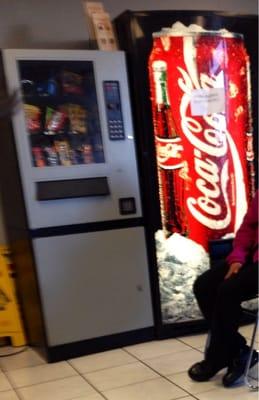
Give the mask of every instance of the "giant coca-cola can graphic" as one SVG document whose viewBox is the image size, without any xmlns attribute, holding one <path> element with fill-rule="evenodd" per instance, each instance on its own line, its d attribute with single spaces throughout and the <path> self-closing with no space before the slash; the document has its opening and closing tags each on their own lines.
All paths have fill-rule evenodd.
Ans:
<svg viewBox="0 0 259 400">
<path fill-rule="evenodd" d="M 199 248 L 206 259 L 209 241 L 233 237 L 240 225 L 247 210 L 248 204 L 255 191 L 254 176 L 251 106 L 251 94 L 249 70 L 249 57 L 245 48 L 242 34 L 225 31 L 206 31 L 196 26 L 185 27 L 177 22 L 170 30 L 165 28 L 153 35 L 153 48 L 149 58 L 149 75 L 159 189 L 162 231 L 157 233 L 158 251 L 158 261 L 164 265 L 160 268 L 160 287 L 167 297 L 169 290 L 164 288 L 163 279 L 170 274 L 170 267 L 167 261 L 170 247 L 171 257 L 175 259 L 174 248 L 181 247 L 183 254 L 190 243 Z M 199 267 L 190 279 L 188 290 L 192 291 L 193 276 L 201 272 L 203 267 Z M 163 300 L 168 303 L 177 304 L 169 297 Z M 163 245 L 167 255 L 163 256 L 160 250 Z"/>
<path fill-rule="evenodd" d="M 250 90 L 249 77 L 249 59 L 244 46 L 242 35 L 225 32 L 188 32 L 184 34 L 173 31 L 166 31 L 155 35 L 153 49 L 149 62 L 149 70 L 158 171 L 161 197 L 162 222 L 167 235 L 174 232 L 180 232 L 206 247 L 207 240 L 220 239 L 234 234 L 240 225 L 247 208 L 248 202 L 254 191 L 254 185 Z M 182 180 L 182 185 L 177 181 Z"/>
</svg>

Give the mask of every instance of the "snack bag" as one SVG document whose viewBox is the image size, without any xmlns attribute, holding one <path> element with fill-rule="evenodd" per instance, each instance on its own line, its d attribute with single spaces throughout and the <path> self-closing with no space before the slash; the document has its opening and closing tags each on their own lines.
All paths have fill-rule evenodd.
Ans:
<svg viewBox="0 0 259 400">
<path fill-rule="evenodd" d="M 55 166 L 59 165 L 59 163 L 58 156 L 54 147 L 50 146 L 45 146 L 44 149 L 44 151 L 46 155 L 47 165 L 50 166 Z"/>
<path fill-rule="evenodd" d="M 87 116 L 86 110 L 81 106 L 77 104 L 68 104 L 67 107 L 68 119 L 69 117 L 71 133 L 78 134 L 86 134 L 87 132 L 86 116 Z"/>
<path fill-rule="evenodd" d="M 69 157 L 72 165 L 78 165 L 79 163 L 78 161 L 76 149 L 71 149 L 70 147 L 69 153 Z"/>
<path fill-rule="evenodd" d="M 34 133 L 38 133 L 41 129 L 41 121 L 40 119 L 41 115 L 41 111 L 39 107 L 32 105 L 28 104 L 24 104 L 24 108 L 26 125 L 28 132 L 33 134 Z"/>
<path fill-rule="evenodd" d="M 93 154 L 93 150 L 91 145 L 89 144 L 83 144 L 82 146 L 82 150 L 84 162 L 86 164 L 93 163 L 94 161 Z"/>
<path fill-rule="evenodd" d="M 32 147 L 32 152 L 33 156 L 34 164 L 36 167 L 45 167 L 46 165 L 46 164 L 43 153 L 42 148 L 38 146 L 34 146 L 36 147 Z"/>
<path fill-rule="evenodd" d="M 68 142 L 66 141 L 55 141 L 54 143 L 56 152 L 57 152 L 59 159 L 61 165 L 65 166 L 69 166 L 71 165 L 70 154 L 70 147 Z"/>
<path fill-rule="evenodd" d="M 61 77 L 62 87 L 64 95 L 65 94 L 70 94 L 81 95 L 83 94 L 83 90 L 82 85 L 83 79 L 81 75 L 77 73 L 66 70 L 62 72 Z"/>
<path fill-rule="evenodd" d="M 36 90 L 35 87 L 35 82 L 33 80 L 23 79 L 21 81 L 22 91 L 25 96 L 31 96 L 35 95 Z"/>
<path fill-rule="evenodd" d="M 49 135 L 53 135 L 59 133 L 63 133 L 67 116 L 65 112 L 62 110 L 55 110 L 47 106 L 46 110 L 45 131 L 44 133 Z"/>
</svg>

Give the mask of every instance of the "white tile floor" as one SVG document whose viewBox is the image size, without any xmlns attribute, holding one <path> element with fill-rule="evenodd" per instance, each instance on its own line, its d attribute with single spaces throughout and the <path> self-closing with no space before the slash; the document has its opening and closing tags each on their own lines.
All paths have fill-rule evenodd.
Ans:
<svg viewBox="0 0 259 400">
<path fill-rule="evenodd" d="M 186 372 L 191 364 L 202 359 L 202 351 L 207 335 L 197 335 L 174 339 L 150 342 L 69 360 L 53 364 L 48 364 L 35 352 L 31 349 L 17 355 L 0 359 L 0 400 L 138 400 L 173 400 L 177 399 L 190 400 L 253 400 L 258 399 L 258 393 L 252 392 L 244 385 L 229 389 L 222 388 L 221 381 L 224 370 L 210 381 L 203 383 L 196 383 L 190 380 Z M 250 340 L 252 326 L 247 326 L 240 328 L 243 334 Z M 0 354 L 15 350 L 1 347 Z"/>
</svg>

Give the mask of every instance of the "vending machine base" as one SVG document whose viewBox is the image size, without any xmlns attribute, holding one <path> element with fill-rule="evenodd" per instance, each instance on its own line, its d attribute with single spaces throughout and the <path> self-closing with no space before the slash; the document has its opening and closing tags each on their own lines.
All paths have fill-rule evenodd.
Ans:
<svg viewBox="0 0 259 400">
<path fill-rule="evenodd" d="M 149 304 L 150 300 L 146 258 L 143 248 L 145 241 L 143 227 L 130 228 L 47 237 L 33 239 L 33 248 L 42 299 L 42 305 L 50 360 L 56 360 L 62 358 L 62 354 L 70 357 L 78 355 L 80 351 L 84 353 L 100 349 L 109 348 L 111 343 L 113 347 L 123 343 L 132 341 L 138 330 L 141 330 L 141 335 L 148 334 L 144 339 L 150 338 L 152 333 L 152 314 Z"/>
<path fill-rule="evenodd" d="M 105 223 L 102 231 L 80 232 L 84 228 L 77 226 L 55 229 L 55 236 L 45 236 L 49 231 L 35 231 L 32 235 L 43 235 L 28 241 L 25 236 L 27 232 L 12 230 L 12 253 L 19 281 L 19 290 L 28 339 L 28 343 L 43 355 L 49 363 L 152 340 L 155 338 L 150 293 L 147 260 L 145 252 L 145 243 L 144 230 L 142 226 L 122 227 L 105 230 Z M 77 233 L 66 234 L 68 229 Z M 113 249 L 116 242 L 116 250 Z"/>
<path fill-rule="evenodd" d="M 111 350 L 123 347 L 146 342 L 154 340 L 154 328 L 150 327 L 136 330 L 119 334 L 115 334 L 101 337 L 102 338 L 95 338 L 67 344 L 54 346 L 51 346 L 45 349 L 38 349 L 40 353 L 42 353 L 49 363 L 53 363 L 69 359 L 92 354 Z M 37 346 L 35 349 L 37 350 Z"/>
</svg>

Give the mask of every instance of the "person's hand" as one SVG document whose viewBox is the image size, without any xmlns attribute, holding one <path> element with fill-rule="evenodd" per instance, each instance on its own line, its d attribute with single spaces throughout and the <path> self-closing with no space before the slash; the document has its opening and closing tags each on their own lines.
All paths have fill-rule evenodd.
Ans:
<svg viewBox="0 0 259 400">
<path fill-rule="evenodd" d="M 227 279 L 234 275 L 238 273 L 242 266 L 242 263 L 238 262 L 232 262 L 234 263 L 230 264 L 229 269 L 227 273 L 224 278 L 225 279 Z"/>
</svg>

